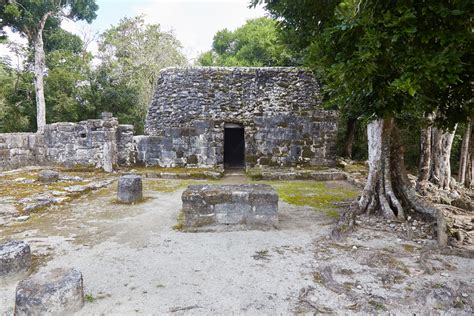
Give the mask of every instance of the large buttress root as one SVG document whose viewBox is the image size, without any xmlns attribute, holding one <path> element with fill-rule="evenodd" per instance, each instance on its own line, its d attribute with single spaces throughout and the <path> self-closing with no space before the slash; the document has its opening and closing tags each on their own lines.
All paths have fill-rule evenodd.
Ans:
<svg viewBox="0 0 474 316">
<path fill-rule="evenodd" d="M 369 172 L 367 181 L 362 193 L 356 205 L 352 206 L 349 211 L 340 218 L 332 235 L 338 239 L 352 228 L 355 221 L 355 215 L 365 213 L 369 214 L 378 212 L 387 219 L 405 220 L 405 209 L 411 208 L 423 215 L 427 220 L 437 222 L 438 230 L 438 240 L 442 246 L 447 244 L 446 227 L 442 213 L 431 204 L 417 196 L 414 189 L 408 179 L 403 158 L 404 151 L 399 142 L 398 131 L 394 125 L 393 118 L 377 119 L 368 124 L 367 129 L 369 152 Z"/>
<path fill-rule="evenodd" d="M 397 218 L 404 221 L 404 211 L 402 205 L 393 188 L 394 180 L 392 174 L 392 162 L 391 157 L 392 149 L 391 142 L 393 127 L 393 118 L 376 119 L 368 124 L 367 128 L 369 148 L 369 171 L 368 180 L 359 200 L 359 207 L 362 212 L 371 213 L 375 210 L 380 210 L 383 216 L 388 219 L 392 219 Z"/>
</svg>

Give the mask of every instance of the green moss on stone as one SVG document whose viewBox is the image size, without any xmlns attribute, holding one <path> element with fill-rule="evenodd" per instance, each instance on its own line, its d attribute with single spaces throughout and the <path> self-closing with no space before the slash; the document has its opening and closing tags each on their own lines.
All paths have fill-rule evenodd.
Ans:
<svg viewBox="0 0 474 316">
<path fill-rule="evenodd" d="M 316 181 L 265 181 L 265 183 L 272 185 L 277 191 L 280 199 L 290 204 L 301 206 L 306 205 L 325 212 L 329 217 L 336 218 L 340 216 L 334 203 L 356 198 L 360 194 L 356 190 L 344 185 L 338 186 L 332 185 L 328 182 Z"/>
</svg>

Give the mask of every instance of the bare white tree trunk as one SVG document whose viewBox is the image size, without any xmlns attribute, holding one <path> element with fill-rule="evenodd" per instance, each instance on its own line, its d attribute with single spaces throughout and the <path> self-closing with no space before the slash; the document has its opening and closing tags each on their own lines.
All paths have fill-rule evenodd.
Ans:
<svg viewBox="0 0 474 316">
<path fill-rule="evenodd" d="M 471 133 L 472 123 L 470 120 L 467 124 L 465 132 L 463 138 L 461 149 L 459 168 L 458 177 L 458 182 L 467 186 L 466 177 L 468 169 L 469 159 L 469 150 L 471 138 L 470 140 Z"/>
<path fill-rule="evenodd" d="M 426 127 L 421 128 L 420 139 L 420 157 L 416 190 L 420 193 L 424 195 L 426 194 L 428 184 L 430 175 L 431 165 L 431 141 L 432 125 L 433 114 L 429 114 L 425 116 L 427 125 Z"/>
<path fill-rule="evenodd" d="M 359 206 L 361 210 L 370 213 L 377 209 L 379 209 L 384 217 L 389 219 L 398 218 L 404 220 L 404 210 L 395 194 L 392 186 L 393 182 L 392 178 L 391 157 L 391 141 L 393 125 L 393 118 L 386 118 L 372 121 L 367 127 L 368 142 L 369 150 L 369 172 L 367 182 L 359 201 Z"/>
<path fill-rule="evenodd" d="M 435 184 L 442 189 L 449 190 L 451 187 L 451 167 L 450 162 L 451 150 L 456 128 L 456 126 L 453 131 L 445 131 L 435 127 L 432 127 L 432 142 L 431 157 L 432 165 L 431 163 L 430 181 Z"/>
<path fill-rule="evenodd" d="M 46 108 L 44 94 L 44 82 L 43 80 L 45 68 L 45 57 L 43 39 L 43 30 L 47 19 L 51 14 L 51 12 L 47 12 L 42 18 L 38 27 L 36 35 L 34 39 L 34 73 L 35 93 L 36 97 L 37 117 L 37 133 L 44 133 L 44 129 L 46 124 Z"/>
<path fill-rule="evenodd" d="M 366 184 L 359 200 L 349 210 L 342 215 L 332 233 L 333 238 L 339 239 L 353 228 L 356 214 L 378 212 L 386 218 L 392 218 L 396 217 L 401 220 L 405 220 L 405 212 L 401 202 L 407 209 L 411 208 L 429 221 L 437 222 L 438 241 L 441 246 L 445 246 L 448 240 L 446 232 L 446 224 L 442 212 L 430 203 L 418 197 L 408 178 L 404 162 L 404 147 L 400 144 L 398 131 L 392 118 L 388 117 L 383 119 L 377 119 L 368 124 L 367 130 L 369 151 L 369 172 Z"/>
<path fill-rule="evenodd" d="M 465 183 L 466 187 L 471 188 L 474 186 L 474 128 L 471 127 L 471 133 L 469 151 L 468 166 L 466 174 L 466 178 Z"/>
</svg>

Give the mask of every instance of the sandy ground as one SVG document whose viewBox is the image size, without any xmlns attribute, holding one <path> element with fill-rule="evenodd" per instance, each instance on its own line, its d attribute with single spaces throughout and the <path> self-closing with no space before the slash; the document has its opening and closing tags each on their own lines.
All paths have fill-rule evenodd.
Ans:
<svg viewBox="0 0 474 316">
<path fill-rule="evenodd" d="M 372 313 L 387 312 L 403 314 L 412 313 L 442 313 L 469 314 L 473 313 L 474 273 L 472 258 L 448 257 L 434 254 L 427 258 L 428 265 L 420 265 L 420 256 L 431 240 L 407 240 L 391 231 L 386 223 L 373 224 L 369 219 L 361 221 L 362 227 L 347 240 L 336 244 L 326 238 L 335 220 L 309 207 L 295 206 L 280 202 L 280 224 L 278 229 L 263 231 L 257 230 L 189 233 L 172 230 L 180 210 L 182 187 L 172 192 L 157 192 L 151 189 L 171 180 L 145 180 L 146 202 L 131 206 L 114 203 L 115 185 L 89 194 L 62 206 L 54 206 L 25 222 L 1 229 L 0 239 L 25 239 L 32 247 L 36 271 L 58 267 L 75 267 L 83 273 L 87 302 L 78 315 L 103 314 L 285 314 L 321 312 L 326 313 Z M 0 287 L 0 315 L 13 315 L 16 281 Z"/>
<path fill-rule="evenodd" d="M 57 267 L 74 267 L 83 272 L 85 291 L 93 302 L 87 302 L 80 314 L 91 314 L 168 313 L 174 311 L 186 311 L 190 313 L 254 313 L 291 312 L 291 306 L 301 287 L 312 283 L 311 272 L 312 251 L 311 245 L 314 238 L 327 233 L 331 220 L 308 208 L 297 208 L 281 203 L 280 208 L 282 221 L 280 230 L 260 231 L 256 230 L 213 233 L 185 233 L 172 230 L 181 207 L 180 198 L 182 189 L 169 193 L 154 193 L 147 190 L 148 201 L 134 206 L 121 205 L 113 203 L 113 190 L 106 189 L 85 196 L 65 206 L 51 208 L 48 212 L 37 216 L 27 224 L 19 224 L 2 233 L 3 237 L 22 239 L 29 242 L 33 252 L 45 264 L 38 269 L 47 269 Z M 9 315 L 13 310 L 15 282 L 0 290 L 0 311 Z"/>
</svg>

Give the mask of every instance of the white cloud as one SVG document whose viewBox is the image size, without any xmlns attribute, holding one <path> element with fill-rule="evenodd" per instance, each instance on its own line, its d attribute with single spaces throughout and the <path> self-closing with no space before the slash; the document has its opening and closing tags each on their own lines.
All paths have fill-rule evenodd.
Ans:
<svg viewBox="0 0 474 316">
<path fill-rule="evenodd" d="M 184 51 L 191 61 L 197 57 L 200 53 L 209 50 L 211 47 L 213 37 L 217 31 L 225 28 L 233 30 L 244 24 L 246 20 L 253 18 L 260 17 L 265 15 L 265 11 L 260 7 L 253 9 L 248 8 L 249 0 L 209 0 L 205 1 L 197 0 L 179 0 L 175 1 L 163 0 L 149 1 L 142 4 L 137 4 L 132 7 L 136 15 L 141 14 L 145 14 L 145 19 L 147 23 L 157 23 L 161 25 L 163 30 L 173 30 L 177 37 L 182 43 L 184 47 Z"/>
</svg>

